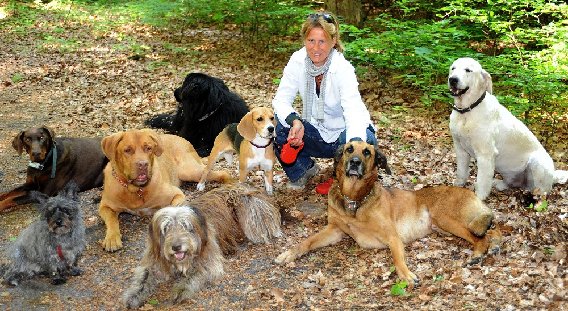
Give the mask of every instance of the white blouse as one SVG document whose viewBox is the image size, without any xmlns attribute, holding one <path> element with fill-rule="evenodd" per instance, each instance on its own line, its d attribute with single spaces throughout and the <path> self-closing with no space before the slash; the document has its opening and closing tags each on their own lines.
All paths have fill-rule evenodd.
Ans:
<svg viewBox="0 0 568 311">
<path fill-rule="evenodd" d="M 325 92 L 324 119 L 321 124 L 314 116 L 308 121 L 317 129 L 324 140 L 329 143 L 335 142 L 343 130 L 347 129 L 346 134 L 346 142 L 355 137 L 366 140 L 366 128 L 372 124 L 368 110 L 363 102 L 358 89 L 358 83 L 354 68 L 345 58 L 342 53 L 336 52 L 332 59 L 328 72 Z M 292 105 L 298 92 L 304 101 L 306 74 L 304 64 L 307 53 L 305 46 L 292 55 L 284 70 L 278 89 L 272 103 L 273 108 L 279 120 L 285 127 L 289 127 L 285 120 L 291 113 L 295 112 L 300 115 Z M 312 111 L 317 110 L 313 106 Z"/>
</svg>

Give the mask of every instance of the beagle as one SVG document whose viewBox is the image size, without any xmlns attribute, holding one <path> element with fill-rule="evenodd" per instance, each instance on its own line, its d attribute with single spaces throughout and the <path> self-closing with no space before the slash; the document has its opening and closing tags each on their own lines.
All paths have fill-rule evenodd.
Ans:
<svg viewBox="0 0 568 311">
<path fill-rule="evenodd" d="M 275 124 L 274 113 L 271 108 L 261 107 L 256 107 L 246 114 L 239 123 L 233 123 L 226 126 L 223 130 L 216 138 L 205 169 L 197 186 L 198 191 L 204 190 L 208 175 L 216 162 L 223 156 L 228 163 L 232 163 L 233 153 L 236 152 L 239 157 L 239 178 L 240 182 L 245 182 L 248 172 L 257 167 L 264 172 L 264 180 L 266 192 L 271 195 L 273 191 L 273 166 L 275 162 L 275 157 L 272 143 L 275 132 Z"/>
</svg>

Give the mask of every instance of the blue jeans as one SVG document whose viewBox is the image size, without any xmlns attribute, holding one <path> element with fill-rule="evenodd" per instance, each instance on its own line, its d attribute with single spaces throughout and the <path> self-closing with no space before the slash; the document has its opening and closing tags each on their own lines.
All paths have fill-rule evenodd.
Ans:
<svg viewBox="0 0 568 311">
<path fill-rule="evenodd" d="M 297 160 L 291 164 L 286 164 L 280 161 L 280 154 L 282 147 L 287 141 L 288 135 L 290 128 L 283 126 L 279 121 L 276 127 L 275 154 L 284 170 L 290 181 L 294 182 L 301 178 L 305 173 L 309 169 L 314 165 L 314 161 L 311 157 L 322 158 L 334 158 L 337 148 L 346 143 L 346 130 L 343 131 L 335 142 L 331 143 L 325 142 L 315 127 L 304 120 L 302 120 L 304 127 L 304 138 L 303 136 L 304 145 L 303 149 L 298 153 Z M 377 141 L 373 127 L 369 126 L 366 132 L 367 135 L 366 140 L 369 144 L 377 145 Z"/>
</svg>

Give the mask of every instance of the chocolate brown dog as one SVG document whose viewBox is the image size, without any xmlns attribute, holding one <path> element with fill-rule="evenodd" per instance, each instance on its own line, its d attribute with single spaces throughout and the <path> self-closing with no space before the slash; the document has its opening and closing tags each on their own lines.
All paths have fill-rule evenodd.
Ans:
<svg viewBox="0 0 568 311">
<path fill-rule="evenodd" d="M 339 242 L 346 234 L 350 236 L 363 248 L 384 248 L 388 247 L 391 251 L 399 278 L 408 281 L 411 286 L 418 282 L 417 276 L 408 269 L 405 261 L 404 244 L 425 236 L 430 233 L 433 225 L 462 238 L 473 244 L 473 252 L 470 264 L 480 262 L 485 253 L 498 251 L 501 235 L 498 229 L 491 229 L 494 214 L 473 192 L 464 188 L 444 186 L 426 188 L 416 191 L 408 191 L 391 188 L 384 188 L 377 182 L 379 165 L 386 168 L 386 158 L 374 147 L 364 142 L 350 142 L 339 149 L 335 161 L 335 172 L 336 178 L 330 190 L 328 200 L 328 224 L 323 230 L 275 258 L 277 263 L 291 262 L 311 250 Z"/>
<path fill-rule="evenodd" d="M 21 155 L 24 151 L 29 155 L 30 161 L 27 170 L 26 183 L 6 193 L 0 194 L 0 211 L 21 204 L 30 203 L 29 191 L 35 190 L 54 197 L 70 180 L 74 180 L 80 191 L 88 190 L 102 185 L 103 179 L 103 169 L 108 161 L 101 149 L 100 138 L 70 138 L 62 137 L 56 138 L 54 131 L 46 126 L 32 128 L 22 131 L 13 139 L 12 146 Z"/>
</svg>

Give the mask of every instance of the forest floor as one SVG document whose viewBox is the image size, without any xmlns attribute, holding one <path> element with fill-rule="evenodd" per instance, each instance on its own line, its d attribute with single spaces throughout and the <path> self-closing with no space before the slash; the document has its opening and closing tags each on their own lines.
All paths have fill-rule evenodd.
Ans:
<svg viewBox="0 0 568 311">
<path fill-rule="evenodd" d="M 547 210 L 538 212 L 524 205 L 521 191 L 492 192 L 486 202 L 494 211 L 505 236 L 501 253 L 486 259 L 480 266 L 463 267 L 471 252 L 470 245 L 456 237 L 437 232 L 406 245 L 407 264 L 421 279 L 421 285 L 396 296 L 391 291 L 397 283 L 389 250 L 363 250 L 353 240 L 346 238 L 339 244 L 314 251 L 291 264 L 280 266 L 272 262 L 277 255 L 321 229 L 326 223 L 326 197 L 313 191 L 315 184 L 331 176 L 331 160 L 317 160 L 324 170 L 302 191 L 288 191 L 285 186 L 286 178 L 280 167 L 276 166 L 274 203 L 282 210 L 284 237 L 267 245 L 243 244 L 236 253 L 227 257 L 226 273 L 223 279 L 207 287 L 185 303 L 176 306 L 168 305 L 171 284 L 164 284 L 143 309 L 252 310 L 310 309 L 317 310 L 345 309 L 442 310 L 506 310 L 567 309 L 568 289 L 567 251 L 568 231 L 568 194 L 566 186 L 557 185 L 549 195 Z M 172 28 L 165 30 L 134 23 L 114 28 L 97 27 L 97 15 L 80 20 L 46 11 L 27 29 L 8 24 L 0 28 L 0 170 L 5 174 L 0 184 L 0 192 L 8 191 L 24 182 L 27 160 L 12 149 L 11 140 L 23 129 L 43 125 L 51 126 L 59 136 L 100 137 L 131 128 L 142 128 L 146 118 L 159 112 L 172 111 L 176 105 L 172 92 L 189 72 L 202 72 L 221 78 L 251 106 L 269 105 L 289 54 L 261 52 L 245 45 L 237 33 L 212 29 Z M 393 175 L 382 177 L 386 186 L 415 189 L 427 186 L 452 184 L 455 174 L 455 156 L 448 127 L 449 106 L 425 107 L 413 91 L 379 73 L 360 74 L 360 90 L 377 126 L 380 147 L 387 156 Z M 52 286 L 47 279 L 32 279 L 15 288 L 0 286 L 0 310 L 122 310 L 119 299 L 143 253 L 149 218 L 122 214 L 120 218 L 125 248 L 113 253 L 106 253 L 99 244 L 104 237 L 104 225 L 98 215 L 98 201 L 102 189 L 94 189 L 80 194 L 87 231 L 87 248 L 78 264 L 86 272 L 59 286 Z M 26 226 L 38 217 L 33 205 L 24 205 L 0 214 L 0 249 L 5 249 Z M 566 150 L 550 144 L 548 148 L 558 168 L 568 169 Z M 195 184 L 187 183 L 182 186 L 188 197 L 196 197 Z M 236 163 L 219 165 L 237 176 Z M 260 186 L 260 176 L 250 175 L 249 182 Z M 6 256 L 1 254 L 0 261 L 5 263 Z M 469 187 L 475 176 L 472 170 Z"/>
</svg>

